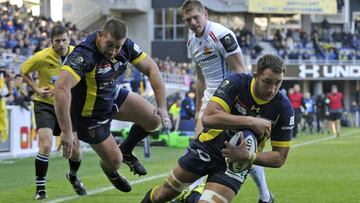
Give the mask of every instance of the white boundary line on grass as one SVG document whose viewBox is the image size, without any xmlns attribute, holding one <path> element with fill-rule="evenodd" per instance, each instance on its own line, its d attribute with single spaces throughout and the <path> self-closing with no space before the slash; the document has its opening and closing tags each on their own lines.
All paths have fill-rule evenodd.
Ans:
<svg viewBox="0 0 360 203">
<path fill-rule="evenodd" d="M 302 143 L 296 144 L 292 146 L 291 147 L 291 148 L 295 148 L 303 146 L 315 144 L 320 142 L 329 140 L 337 138 L 335 137 L 337 136 L 333 135 L 331 136 L 330 136 L 314 140 L 307 141 Z M 352 132 L 348 132 L 340 135 L 340 139 L 342 137 L 351 135 L 357 133 L 354 131 L 350 131 Z"/>
<path fill-rule="evenodd" d="M 337 138 L 336 137 L 334 134 L 333 136 L 329 136 L 327 137 L 314 140 L 308 141 L 298 144 L 293 145 L 291 148 L 296 148 L 300 147 L 314 144 L 333 139 Z M 164 177 L 168 175 L 168 173 L 162 173 L 164 174 L 160 174 L 141 179 L 139 180 L 131 181 L 130 184 L 133 185 L 145 182 Z M 81 197 L 82 196 L 74 195 L 73 196 L 69 196 L 55 199 L 50 201 L 47 202 L 49 203 L 57 203 L 66 201 L 74 199 Z M 114 189 L 114 187 L 112 186 L 107 186 L 109 187 L 105 187 L 93 190 L 88 192 L 88 195 L 91 195 L 104 192 L 110 190 Z M 350 135 L 357 133 L 353 131 L 351 132 L 345 133 L 340 136 L 342 137 Z"/>
<path fill-rule="evenodd" d="M 169 173 L 163 173 L 165 174 L 161 174 L 153 176 L 152 176 L 138 180 L 132 181 L 131 180 L 130 184 L 133 185 L 149 181 L 160 178 L 164 177 Z M 74 195 L 73 196 L 69 196 L 48 201 L 48 203 L 55 203 L 62 202 L 77 198 L 81 197 L 82 196 Z M 93 190 L 88 192 L 88 195 L 91 195 L 104 192 L 110 190 L 114 189 L 114 187 L 112 186 L 107 186 L 109 187 L 105 187 Z"/>
</svg>

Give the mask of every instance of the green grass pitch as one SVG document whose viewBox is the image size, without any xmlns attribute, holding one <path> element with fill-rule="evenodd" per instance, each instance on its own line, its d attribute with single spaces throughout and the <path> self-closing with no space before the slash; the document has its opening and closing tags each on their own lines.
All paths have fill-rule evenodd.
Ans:
<svg viewBox="0 0 360 203">
<path fill-rule="evenodd" d="M 276 169 L 266 168 L 266 173 L 268 185 L 271 191 L 275 195 L 276 203 L 360 203 L 360 129 L 347 128 L 342 131 L 342 137 L 337 138 L 327 135 L 316 134 L 312 135 L 299 135 L 292 145 L 287 161 L 283 167 Z M 177 162 L 178 157 L 183 154 L 184 149 L 163 147 L 151 147 L 151 159 L 145 160 L 142 155 L 142 147 L 137 147 L 135 152 L 148 171 L 148 175 L 144 177 L 135 176 L 129 172 L 129 168 L 123 164 L 120 172 L 127 177 L 133 183 L 133 190 L 129 193 L 123 193 L 115 190 L 102 172 L 99 166 L 99 159 L 93 151 L 85 152 L 79 174 L 90 195 L 83 197 L 77 196 L 65 177 L 68 167 L 68 162 L 58 154 L 53 154 L 49 160 L 49 167 L 46 186 L 49 198 L 43 202 L 82 202 L 86 203 L 95 202 L 107 202 L 134 203 L 140 202 L 145 193 L 153 186 L 161 184 L 170 170 Z M 34 157 L 5 160 L 0 161 L 0 202 L 34 202 L 35 186 Z M 233 203 L 257 203 L 257 189 L 249 176 Z"/>
</svg>

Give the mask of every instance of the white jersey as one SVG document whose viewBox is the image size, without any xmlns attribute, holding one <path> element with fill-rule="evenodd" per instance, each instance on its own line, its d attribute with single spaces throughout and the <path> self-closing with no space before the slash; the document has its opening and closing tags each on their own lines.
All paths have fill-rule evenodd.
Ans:
<svg viewBox="0 0 360 203">
<path fill-rule="evenodd" d="M 203 36 L 197 38 L 194 33 L 190 37 L 188 43 L 187 42 L 188 53 L 191 58 L 200 68 L 204 77 L 206 85 L 206 89 L 204 95 L 209 95 L 203 99 L 208 100 L 215 91 L 220 84 L 226 77 L 231 71 L 231 69 L 226 62 L 225 58 L 232 54 L 241 52 L 240 48 L 238 44 L 234 33 L 229 29 L 217 23 L 207 21 L 207 22 Z"/>
</svg>

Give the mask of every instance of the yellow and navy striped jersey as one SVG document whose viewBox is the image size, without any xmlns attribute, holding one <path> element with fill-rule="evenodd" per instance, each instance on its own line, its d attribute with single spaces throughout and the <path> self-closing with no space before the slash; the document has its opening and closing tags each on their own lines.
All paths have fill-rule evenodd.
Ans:
<svg viewBox="0 0 360 203">
<path fill-rule="evenodd" d="M 286 96 L 279 92 L 275 96 L 272 100 L 266 102 L 256 97 L 253 91 L 254 80 L 252 75 L 243 73 L 239 74 L 235 73 L 228 76 L 221 84 L 216 91 L 210 101 L 216 102 L 223 107 L 225 111 L 234 115 L 250 116 L 259 117 L 271 121 L 272 125 L 271 133 L 270 137 L 272 146 L 277 147 L 290 147 L 290 144 L 292 135 L 292 131 L 294 127 L 294 111 L 289 100 Z M 199 138 L 202 141 L 210 140 L 215 137 L 221 134 L 222 135 L 231 137 L 241 129 L 225 130 L 205 129 Z M 268 137 L 260 140 L 258 134 L 257 136 L 258 144 L 258 150 L 262 150 Z"/>
<path fill-rule="evenodd" d="M 54 51 L 53 47 L 48 47 L 38 52 L 33 56 L 26 61 L 21 65 L 21 73 L 28 74 L 32 72 L 37 71 L 39 76 L 39 87 L 48 87 L 51 89 L 53 89 L 63 63 L 61 57 Z M 44 98 L 38 94 L 36 94 L 33 100 L 47 103 L 52 105 L 54 104 L 53 97 Z M 70 45 L 67 55 L 75 48 Z"/>
<path fill-rule="evenodd" d="M 74 50 L 67 58 L 62 69 L 70 72 L 76 79 L 78 83 L 72 90 L 72 102 L 71 106 L 72 116 L 93 117 L 103 120 L 110 118 L 112 114 L 112 107 L 115 94 L 118 87 L 118 78 L 126 70 L 128 62 L 134 65 L 136 65 L 146 57 L 146 53 L 141 50 L 139 46 L 129 39 L 126 39 L 118 55 L 112 60 L 106 59 L 100 52 L 96 44 L 96 32 L 87 37 L 83 42 L 76 46 Z"/>
</svg>

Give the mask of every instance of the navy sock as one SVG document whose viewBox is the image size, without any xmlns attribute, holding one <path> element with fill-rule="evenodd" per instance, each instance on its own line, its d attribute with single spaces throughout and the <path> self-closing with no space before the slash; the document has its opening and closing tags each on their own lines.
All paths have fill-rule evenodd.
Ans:
<svg viewBox="0 0 360 203">
<path fill-rule="evenodd" d="M 149 132 L 145 131 L 142 127 L 136 124 L 133 124 L 131 128 L 129 134 L 122 144 L 120 146 L 120 150 L 125 154 L 131 154 L 133 150 L 137 143 L 138 143 L 143 139 L 148 136 Z"/>
<path fill-rule="evenodd" d="M 79 161 L 75 161 L 71 159 L 68 159 L 68 161 L 70 169 L 69 176 L 72 181 L 75 181 L 77 177 L 77 172 L 79 169 L 81 164 L 81 160 Z"/>
<path fill-rule="evenodd" d="M 199 193 L 200 192 L 192 191 L 190 195 L 186 198 L 186 202 L 189 203 L 197 203 L 200 199 L 201 198 L 201 194 Z"/>
</svg>

